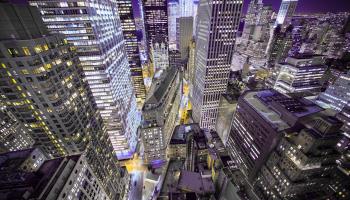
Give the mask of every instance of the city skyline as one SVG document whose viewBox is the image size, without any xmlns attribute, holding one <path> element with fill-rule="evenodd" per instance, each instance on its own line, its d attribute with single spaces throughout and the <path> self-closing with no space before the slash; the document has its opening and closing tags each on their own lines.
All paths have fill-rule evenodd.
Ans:
<svg viewBox="0 0 350 200">
<path fill-rule="evenodd" d="M 346 0 L 336 0 L 331 2 L 330 4 L 328 0 L 299 0 L 299 5 L 300 5 L 296 10 L 297 13 L 301 13 L 310 14 L 315 13 L 334 12 L 342 12 L 349 11 L 350 9 L 350 2 Z M 279 9 L 281 2 L 280 0 L 263 0 L 263 3 L 267 5 L 272 5 L 273 8 L 276 12 Z M 246 13 L 250 0 L 245 0 L 244 2 L 243 13 Z"/>
</svg>

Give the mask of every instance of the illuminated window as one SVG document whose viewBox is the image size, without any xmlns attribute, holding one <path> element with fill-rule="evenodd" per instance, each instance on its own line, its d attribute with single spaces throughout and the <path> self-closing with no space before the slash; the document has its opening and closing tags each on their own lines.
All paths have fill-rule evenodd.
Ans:
<svg viewBox="0 0 350 200">
<path fill-rule="evenodd" d="M 34 48 L 34 50 L 37 54 L 38 53 L 42 52 L 42 47 L 40 45 L 36 45 Z"/>
<path fill-rule="evenodd" d="M 45 51 L 49 49 L 47 44 L 43 44 L 45 45 L 42 45 L 42 47 Z"/>
<path fill-rule="evenodd" d="M 26 56 L 30 56 L 31 54 L 29 49 L 27 48 L 29 47 L 22 47 L 22 49 L 24 53 Z"/>
<path fill-rule="evenodd" d="M 26 75 L 29 74 L 29 73 L 27 69 L 23 69 L 22 71 L 21 69 L 21 73 Z"/>
<path fill-rule="evenodd" d="M 18 51 L 17 50 L 13 48 L 9 48 L 8 51 L 11 56 L 14 57 L 18 55 Z"/>
</svg>

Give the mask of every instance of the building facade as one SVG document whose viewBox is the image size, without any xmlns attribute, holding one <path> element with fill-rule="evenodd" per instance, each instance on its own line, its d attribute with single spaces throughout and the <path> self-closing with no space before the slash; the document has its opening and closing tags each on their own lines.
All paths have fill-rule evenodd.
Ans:
<svg viewBox="0 0 350 200">
<path fill-rule="evenodd" d="M 238 167 L 249 181 L 254 181 L 260 169 L 276 146 L 285 132 L 288 132 L 298 125 L 304 118 L 312 114 L 322 111 L 323 109 L 305 99 L 294 99 L 284 95 L 274 90 L 263 90 L 261 91 L 247 91 L 242 94 L 238 102 L 237 109 L 232 120 L 230 133 L 227 145 L 228 150 L 232 158 L 237 164 Z"/>
<path fill-rule="evenodd" d="M 296 56 L 288 57 L 284 63 L 280 63 L 276 65 L 277 71 L 277 77 L 274 84 L 273 88 L 278 91 L 282 93 L 291 93 L 314 92 L 320 92 L 322 87 L 321 80 L 324 75 L 327 68 L 324 64 L 325 60 L 324 56 L 314 55 L 305 55 L 301 54 Z"/>
<path fill-rule="evenodd" d="M 295 12 L 297 6 L 298 0 L 282 0 L 281 4 L 277 17 L 275 24 L 275 26 L 280 25 L 282 25 L 281 26 L 283 30 L 288 26 L 291 24 L 292 18 Z"/>
<path fill-rule="evenodd" d="M 153 83 L 155 87 L 145 103 L 143 109 L 143 122 L 141 132 L 145 155 L 145 161 L 155 167 L 162 163 L 166 160 L 166 149 L 178 119 L 181 96 L 181 86 L 182 78 L 178 69 L 174 67 L 169 69 L 163 73 L 157 83 Z"/>
<path fill-rule="evenodd" d="M 294 30 L 290 27 L 287 28 L 284 32 L 281 30 L 281 26 L 277 26 L 274 30 L 271 40 L 271 42 L 267 54 L 269 67 L 271 67 L 280 62 L 284 62 L 285 60 L 288 56 L 293 44 L 293 36 L 292 31 Z"/>
<path fill-rule="evenodd" d="M 144 0 L 143 6 L 144 10 L 145 29 L 147 36 L 148 44 L 148 48 L 150 49 L 153 43 L 156 38 L 159 38 L 165 41 L 167 45 L 169 40 L 168 33 L 168 7 L 167 0 Z"/>
<path fill-rule="evenodd" d="M 136 3 L 131 0 L 125 1 L 116 1 L 118 6 L 118 11 L 123 32 L 125 44 L 125 49 L 127 53 L 132 81 L 138 106 L 141 108 L 146 96 L 145 84 L 144 86 L 143 78 L 140 54 L 139 45 L 140 36 L 138 36 L 136 24 L 135 19 L 134 12 L 140 12 L 138 7 L 138 3 Z"/>
<path fill-rule="evenodd" d="M 86 152 L 87 161 L 98 178 L 107 194 L 112 199 L 119 199 L 123 194 L 126 186 L 125 182 L 127 177 L 119 166 L 114 151 L 111 140 L 95 103 L 90 89 L 84 77 L 83 70 L 75 49 L 61 34 L 49 34 L 36 8 L 29 6 L 16 6 L 9 4 L 1 4 L 0 13 L 5 29 L 1 29 L 0 42 L 1 84 L 0 88 L 2 101 L 18 120 L 24 123 L 35 142 L 36 146 L 40 147 L 47 157 L 59 157 L 63 155 L 71 155 Z"/>
<path fill-rule="evenodd" d="M 350 72 L 346 73 L 348 74 L 343 74 L 339 76 L 335 83 L 329 86 L 326 90 L 326 91 L 320 94 L 317 100 L 317 102 L 324 106 L 332 109 L 338 112 L 341 112 L 345 107 L 350 106 L 350 86 L 349 88 L 350 80 Z"/>
<path fill-rule="evenodd" d="M 186 61 L 189 56 L 189 47 L 193 37 L 193 17 L 181 17 L 177 19 L 177 46 L 180 52 L 181 59 Z"/>
<path fill-rule="evenodd" d="M 123 37 L 123 31 L 118 12 L 116 1 L 105 0 L 97 2 L 93 1 L 75 2 L 77 1 L 68 1 L 64 2 L 39 0 L 40 1 L 30 1 L 30 4 L 39 8 L 44 22 L 51 33 L 61 33 L 65 35 L 68 42 L 75 45 L 84 73 L 100 113 L 104 121 L 114 149 L 119 159 L 130 158 L 132 155 L 136 146 L 136 136 L 137 130 L 140 120 L 130 74 L 129 65 Z"/>
<path fill-rule="evenodd" d="M 169 48 L 170 50 L 174 50 L 177 49 L 177 37 L 176 39 L 177 33 L 177 26 L 176 22 L 178 17 L 180 16 L 179 11 L 179 4 L 178 0 L 169 0 L 168 3 L 168 25 L 169 43 Z"/>
<path fill-rule="evenodd" d="M 84 155 L 77 155 L 64 157 L 48 160 L 42 154 L 39 149 L 27 149 L 22 151 L 9 152 L 5 154 L 0 154 L 3 159 L 1 164 L 2 168 L 0 171 L 1 177 L 7 177 L 0 185 L 0 194 L 3 199 L 18 199 L 22 198 L 41 199 L 49 200 L 50 199 L 60 199 L 64 200 L 69 199 L 108 200 L 110 199 L 103 189 L 102 184 L 96 177 L 88 164 Z M 10 162 L 18 164 L 12 165 L 12 169 L 5 168 Z M 20 179 L 11 178 L 11 175 L 14 176 L 20 177 Z"/>
<path fill-rule="evenodd" d="M 166 71 L 169 67 L 169 49 L 166 42 L 163 39 L 152 44 L 151 52 L 152 58 L 153 69 L 154 77 L 156 78 L 160 76 L 162 72 Z"/>
<path fill-rule="evenodd" d="M 34 145 L 35 141 L 31 138 L 32 133 L 30 133 L 27 127 L 25 127 L 23 123 L 16 119 L 16 118 L 12 112 L 7 109 L 6 110 L 6 106 L 0 104 L 1 105 L 0 110 L 0 133 L 1 131 L 0 138 L 0 152 L 5 152 L 31 148 Z"/>
<path fill-rule="evenodd" d="M 347 193 L 340 188 L 348 181 L 338 182 L 341 180 L 333 176 L 338 172 L 336 161 L 341 156 L 335 149 L 336 145 L 341 135 L 339 129 L 343 124 L 335 118 L 327 116 L 319 116 L 316 114 L 309 119 L 305 126 L 299 131 L 290 135 L 286 134 L 281 140 L 269 157 L 267 161 L 261 169 L 257 179 L 257 193 L 264 199 L 303 199 L 311 198 L 316 199 L 329 198 L 331 195 L 337 199 L 347 199 L 341 196 Z M 336 183 L 341 185 L 334 186 Z M 334 193 L 332 190 L 339 191 Z"/>
<path fill-rule="evenodd" d="M 195 66 L 196 66 L 192 99 L 193 111 L 193 117 L 195 121 L 199 123 L 202 128 L 210 128 L 215 129 L 215 126 L 220 98 L 221 94 L 225 92 L 227 84 L 236 37 L 236 33 L 240 19 L 242 5 L 242 1 L 214 1 L 211 0 L 207 1 L 200 1 L 198 9 L 198 17 L 196 41 Z"/>
</svg>

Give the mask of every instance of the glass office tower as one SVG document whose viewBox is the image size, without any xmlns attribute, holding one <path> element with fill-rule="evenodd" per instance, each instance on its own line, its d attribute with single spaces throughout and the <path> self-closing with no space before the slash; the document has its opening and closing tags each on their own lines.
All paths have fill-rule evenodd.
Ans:
<svg viewBox="0 0 350 200">
<path fill-rule="evenodd" d="M 106 125 L 107 131 L 112 142 L 113 148 L 119 159 L 130 158 L 136 145 L 136 134 L 140 121 L 140 116 L 137 110 L 136 100 L 133 88 L 125 46 L 121 24 L 118 13 L 116 2 L 108 0 L 96 1 L 78 1 L 69 0 L 64 2 L 58 1 L 38 0 L 40 1 L 30 1 L 30 4 L 39 8 L 44 22 L 51 32 L 65 34 L 68 41 L 76 46 L 78 55 L 82 65 L 86 79 L 92 91 L 97 106 Z"/>
</svg>

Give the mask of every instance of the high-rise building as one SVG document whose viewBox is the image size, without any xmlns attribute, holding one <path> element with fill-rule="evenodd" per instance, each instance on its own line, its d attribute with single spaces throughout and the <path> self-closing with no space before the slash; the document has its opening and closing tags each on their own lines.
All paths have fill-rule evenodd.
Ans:
<svg viewBox="0 0 350 200">
<path fill-rule="evenodd" d="M 275 24 L 275 28 L 277 25 L 281 25 L 281 27 L 283 30 L 291 24 L 292 18 L 295 12 L 297 6 L 298 0 L 282 0 L 281 4 L 277 17 Z"/>
<path fill-rule="evenodd" d="M 25 127 L 23 123 L 16 119 L 15 115 L 10 111 L 3 105 L 2 105 L 0 101 L 0 133 L 1 131 L 0 138 L 0 153 L 3 152 L 14 151 L 18 150 L 31 148 L 34 144 L 35 141 L 31 138 L 32 133 L 30 133 L 27 127 Z"/>
<path fill-rule="evenodd" d="M 84 199 L 97 200 L 101 199 L 110 200 L 110 199 L 104 190 L 102 184 L 98 179 L 87 162 L 84 155 L 77 155 L 64 157 L 48 160 L 42 154 L 39 149 L 27 149 L 25 150 L 17 151 L 0 154 L 2 159 L 0 173 L 3 178 L 0 187 L 0 191 L 1 199 L 41 199 L 45 200 L 54 199 Z"/>
<path fill-rule="evenodd" d="M 233 160 L 237 163 L 238 167 L 250 181 L 254 181 L 258 172 L 278 143 L 284 132 L 293 132 L 294 128 L 298 128 L 301 121 L 310 115 L 324 110 L 306 99 L 297 99 L 291 98 L 274 90 L 263 90 L 261 91 L 247 91 L 243 93 L 239 99 L 237 108 L 232 121 L 230 135 L 227 144 L 227 146 Z"/>
<path fill-rule="evenodd" d="M 168 3 L 168 26 L 169 44 L 169 48 L 170 50 L 174 50 L 177 49 L 177 44 L 176 46 L 177 41 L 175 40 L 177 40 L 176 35 L 177 37 L 177 29 L 176 31 L 177 26 L 176 21 L 179 16 L 179 4 L 178 0 L 169 0 Z"/>
<path fill-rule="evenodd" d="M 320 103 L 322 107 L 327 107 L 332 109 L 338 112 L 341 112 L 346 106 L 350 106 L 350 86 L 349 88 L 350 82 L 350 72 L 346 73 L 348 74 L 343 74 L 339 76 L 339 77 L 335 82 L 335 83 L 329 86 L 326 90 L 326 91 L 320 94 L 316 102 Z"/>
<path fill-rule="evenodd" d="M 241 37 L 237 38 L 236 47 L 236 51 L 233 56 L 231 70 L 234 71 L 242 71 L 242 76 L 243 80 L 247 82 L 251 79 L 254 79 L 259 71 L 266 69 L 267 65 L 267 58 L 266 54 L 269 44 L 269 40 L 271 33 L 272 25 L 273 11 L 272 6 L 264 5 L 261 0 L 252 0 L 249 4 L 247 13 L 244 22 L 243 32 Z"/>
<path fill-rule="evenodd" d="M 47 26 L 50 32 L 65 34 L 68 42 L 75 45 L 79 58 L 81 62 L 85 77 L 91 89 L 94 98 L 105 124 L 114 149 L 119 159 L 130 158 L 136 146 L 136 135 L 140 120 L 140 116 L 137 110 L 136 101 L 131 79 L 129 65 L 125 48 L 122 29 L 118 13 L 116 1 L 104 0 L 98 2 L 92 1 L 78 1 L 71 0 L 63 2 L 58 1 L 36 0 L 29 0 L 30 4 L 39 8 L 44 22 Z"/>
<path fill-rule="evenodd" d="M 229 94 L 223 94 L 220 99 L 218 114 L 218 117 L 216 125 L 216 130 L 221 140 L 224 144 L 226 144 L 229 136 L 231 125 L 231 121 L 232 121 L 237 104 L 237 98 L 235 95 Z"/>
<path fill-rule="evenodd" d="M 274 32 L 271 39 L 270 44 L 267 55 L 269 64 L 269 67 L 273 66 L 277 63 L 282 62 L 288 57 L 288 54 L 293 44 L 292 31 L 292 27 L 288 27 L 283 33 L 280 26 L 277 26 L 274 30 Z"/>
<path fill-rule="evenodd" d="M 220 98 L 221 94 L 225 92 L 227 84 L 235 42 L 237 29 L 239 24 L 242 6 L 242 1 L 231 0 L 223 1 L 215 1 L 211 0 L 207 1 L 200 1 L 198 12 L 198 18 L 196 38 L 195 75 L 192 99 L 193 111 L 193 117 L 195 121 L 199 123 L 202 128 L 215 128 L 215 126 Z"/>
<path fill-rule="evenodd" d="M 194 0 L 177 0 L 180 2 L 178 3 L 179 9 L 179 17 L 189 17 L 193 16 L 194 12 Z"/>
<path fill-rule="evenodd" d="M 181 59 L 180 51 L 176 50 L 170 50 L 169 53 L 169 67 L 181 68 L 182 70 L 183 65 L 183 61 Z"/>
<path fill-rule="evenodd" d="M 181 17 L 177 19 L 177 45 L 180 52 L 180 55 L 182 60 L 186 60 L 188 58 L 189 54 L 189 48 L 191 41 L 193 37 L 193 17 Z"/>
<path fill-rule="evenodd" d="M 41 146 L 45 153 L 51 156 L 55 156 L 78 153 L 85 150 L 87 142 L 85 138 L 90 134 L 87 130 L 86 123 L 87 115 L 93 115 L 91 108 L 85 105 L 88 94 L 87 86 L 82 80 L 83 75 L 80 67 L 80 63 L 74 51 L 74 47 L 68 44 L 62 35 L 55 34 L 50 35 L 44 25 L 36 8 L 32 7 L 11 6 L 10 4 L 1 4 L 1 14 L 2 22 L 0 40 L 1 56 L 0 61 L 2 66 L 1 71 L 1 88 L 2 100 L 13 113 L 17 119 L 27 125 L 37 145 Z M 11 12 L 19 14 L 14 17 Z M 18 22 L 22 26 L 16 26 Z"/>
<path fill-rule="evenodd" d="M 126 185 L 125 180 L 129 176 L 124 176 L 123 170 L 119 168 L 117 159 L 113 150 L 111 140 L 106 129 L 103 125 L 103 121 L 97 109 L 90 89 L 84 77 L 83 71 L 74 46 L 70 45 L 62 34 L 50 34 L 41 19 L 39 12 L 35 7 L 25 6 L 16 6 L 9 4 L 1 4 L 0 9 L 1 20 L 0 43 L 0 61 L 1 65 L 0 88 L 2 101 L 20 122 L 23 122 L 28 129 L 37 146 L 39 146 L 48 157 L 58 157 L 62 155 L 75 154 L 86 152 L 87 161 L 98 178 L 109 198 L 116 199 L 123 195 Z"/>
<path fill-rule="evenodd" d="M 341 135 L 339 129 L 343 124 L 335 118 L 326 115 L 316 114 L 309 118 L 303 125 L 299 131 L 291 132 L 290 134 L 286 133 L 284 135 L 261 169 L 257 179 L 256 188 L 258 194 L 264 199 L 322 199 L 326 198 L 335 199 L 346 199 L 349 198 L 341 195 L 347 193 L 343 190 L 342 185 L 349 181 L 339 179 L 335 174 L 340 172 L 337 168 L 336 160 L 341 156 L 335 149 Z"/>
<path fill-rule="evenodd" d="M 246 16 L 243 30 L 242 37 L 241 36 L 242 43 L 246 45 L 250 40 L 264 42 L 266 46 L 268 41 L 271 19 L 273 10 L 272 10 L 271 6 L 264 6 L 264 5 L 261 0 L 254 0 L 250 2 Z"/>
<path fill-rule="evenodd" d="M 168 45 L 168 7 L 167 0 L 144 0 L 143 6 L 144 10 L 145 28 L 147 36 L 148 44 L 148 48 L 150 49 L 152 45 L 152 44 L 156 38 L 164 40 L 167 45 Z"/>
<path fill-rule="evenodd" d="M 134 12 L 139 12 L 138 2 L 137 4 L 131 0 L 125 1 L 116 1 L 118 6 L 118 11 L 123 32 L 125 43 L 125 49 L 127 53 L 128 57 L 130 70 L 137 103 L 141 108 L 146 96 L 145 86 L 143 80 L 141 61 L 140 57 L 139 44 L 139 39 L 137 33 L 137 29 L 134 14 Z"/>
<path fill-rule="evenodd" d="M 146 162 L 156 167 L 158 166 L 166 160 L 166 149 L 177 121 L 181 97 L 181 91 L 180 93 L 182 77 L 179 69 L 172 67 L 163 73 L 161 77 L 153 84 L 153 90 L 152 88 L 142 110 L 143 114 L 143 121 L 141 133 L 143 142 Z"/>
<path fill-rule="evenodd" d="M 320 92 L 322 86 L 321 84 L 321 80 L 327 68 L 325 65 L 325 60 L 324 56 L 314 55 L 310 55 L 300 54 L 292 57 L 288 57 L 284 63 L 280 63 L 276 65 L 277 71 L 277 76 L 275 80 L 273 88 L 278 91 L 282 93 L 293 93 Z"/>
</svg>

